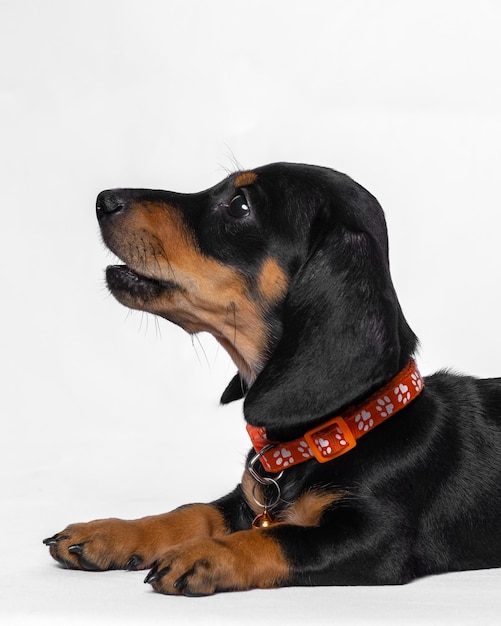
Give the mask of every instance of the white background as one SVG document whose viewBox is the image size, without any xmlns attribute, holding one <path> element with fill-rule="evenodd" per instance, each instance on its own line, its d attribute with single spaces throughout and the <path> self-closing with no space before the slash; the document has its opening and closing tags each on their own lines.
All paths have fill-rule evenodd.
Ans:
<svg viewBox="0 0 501 626">
<path fill-rule="evenodd" d="M 180 330 L 139 313 L 129 313 L 105 293 L 103 267 L 113 260 L 101 245 L 94 213 L 95 196 L 103 187 L 136 186 L 195 192 L 216 183 L 237 160 L 245 169 L 276 160 L 316 163 L 345 171 L 374 193 L 385 208 L 389 227 L 393 276 L 403 309 L 422 342 L 420 361 L 423 374 L 445 366 L 483 376 L 501 375 L 499 318 L 501 118 L 501 4 L 495 0 L 343 1 L 296 0 L 126 1 L 1 0 L 0 9 L 0 294 L 1 415 L 0 618 L 7 623 L 284 623 L 494 623 L 501 613 L 501 570 L 434 577 L 402 588 L 308 589 L 225 594 L 205 599 L 166 598 L 152 593 L 139 572 L 94 574 L 64 571 L 51 561 L 41 541 L 70 522 L 108 516 L 134 517 L 167 510 L 185 502 L 210 500 L 229 491 L 238 482 L 247 445 L 240 405 L 218 409 L 218 399 L 235 368 L 208 337 L 193 341 Z"/>
</svg>

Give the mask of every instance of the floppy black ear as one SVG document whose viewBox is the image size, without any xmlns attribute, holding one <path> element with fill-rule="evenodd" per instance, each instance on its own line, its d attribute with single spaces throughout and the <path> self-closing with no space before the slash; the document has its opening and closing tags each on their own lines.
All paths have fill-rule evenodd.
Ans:
<svg viewBox="0 0 501 626">
<path fill-rule="evenodd" d="M 245 382 L 241 377 L 239 373 L 233 377 L 233 378 L 228 385 L 222 395 L 220 400 L 221 404 L 227 404 L 239 399 L 243 398 L 247 390 L 247 386 Z"/>
<path fill-rule="evenodd" d="M 355 402 L 385 383 L 396 374 L 415 346 L 415 337 L 403 318 L 391 280 L 388 266 L 386 229 L 381 209 L 371 195 L 375 213 L 358 225 L 355 220 L 339 220 L 339 212 L 325 213 L 316 227 L 317 237 L 309 256 L 292 281 L 284 306 L 283 317 L 283 335 L 270 359 L 248 392 L 244 406 L 245 419 L 253 425 L 266 427 L 269 433 L 276 433 L 277 439 L 294 433 L 300 426 L 311 425 Z"/>
</svg>

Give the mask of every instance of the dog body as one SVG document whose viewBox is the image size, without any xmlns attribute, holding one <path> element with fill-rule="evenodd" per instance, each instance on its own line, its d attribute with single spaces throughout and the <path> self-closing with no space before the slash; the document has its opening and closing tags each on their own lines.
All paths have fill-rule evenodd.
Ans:
<svg viewBox="0 0 501 626">
<path fill-rule="evenodd" d="M 388 418 L 365 434 L 345 453 L 324 463 L 312 457 L 281 472 L 266 470 L 264 452 L 278 458 L 283 444 L 301 438 L 387 388 L 409 364 L 418 343 L 402 313 L 389 273 L 387 235 L 383 213 L 375 198 L 347 176 L 326 168 L 280 163 L 233 174 L 211 189 L 196 194 L 124 189 L 101 192 L 96 210 L 105 244 L 127 265 L 107 268 L 107 285 L 123 305 L 159 315 L 191 332 L 210 331 L 232 357 L 239 371 L 222 396 L 223 404 L 244 397 L 244 416 L 250 426 L 264 431 L 271 446 L 258 453 L 251 451 L 242 481 L 232 493 L 211 504 L 188 505 L 170 513 L 129 521 L 113 519 L 72 525 L 47 540 L 52 556 L 67 567 L 92 570 L 152 568 L 145 581 L 166 594 L 205 595 L 218 591 L 298 585 L 399 584 L 433 573 L 501 566 L 501 379 L 479 379 L 443 372 L 427 377 L 415 396 L 393 415 L 394 399 L 383 394 L 378 412 Z"/>
</svg>

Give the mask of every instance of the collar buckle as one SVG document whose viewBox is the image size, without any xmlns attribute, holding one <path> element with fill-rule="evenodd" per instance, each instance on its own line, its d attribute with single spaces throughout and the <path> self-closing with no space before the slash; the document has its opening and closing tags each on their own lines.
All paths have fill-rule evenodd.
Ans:
<svg viewBox="0 0 501 626">
<path fill-rule="evenodd" d="M 304 438 L 312 454 L 318 462 L 323 463 L 328 462 L 336 458 L 353 449 L 356 445 L 356 440 L 349 426 L 342 417 L 338 416 L 323 424 L 306 432 Z"/>
</svg>

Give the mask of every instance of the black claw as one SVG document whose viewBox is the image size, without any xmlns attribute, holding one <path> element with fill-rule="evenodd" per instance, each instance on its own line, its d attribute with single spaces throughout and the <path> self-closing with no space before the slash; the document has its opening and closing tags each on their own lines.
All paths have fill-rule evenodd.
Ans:
<svg viewBox="0 0 501 626">
<path fill-rule="evenodd" d="M 194 568 L 192 568 L 181 576 L 174 582 L 173 587 L 182 591 L 188 586 L 188 581 L 194 572 Z"/>
<path fill-rule="evenodd" d="M 80 544 L 75 544 L 68 547 L 69 552 L 80 556 L 83 552 L 83 548 L 84 544 L 82 543 L 78 543 Z"/>
<path fill-rule="evenodd" d="M 133 571 L 137 569 L 141 564 L 143 560 L 139 555 L 134 554 L 130 557 L 125 566 L 125 569 L 129 571 Z"/>
<path fill-rule="evenodd" d="M 158 574 L 158 567 L 159 566 L 155 565 L 154 566 L 147 575 L 144 580 L 145 585 L 146 584 L 150 584 L 157 581 L 159 579 Z"/>
<path fill-rule="evenodd" d="M 57 545 L 57 544 L 59 540 L 57 537 L 57 535 L 54 536 L 49 538 L 43 539 L 43 544 L 50 547 L 53 546 Z"/>
<path fill-rule="evenodd" d="M 61 535 L 57 533 L 52 537 L 48 537 L 48 538 L 43 540 L 42 543 L 43 543 L 47 546 L 54 546 L 64 539 L 68 539 L 69 535 Z"/>
<path fill-rule="evenodd" d="M 53 546 L 57 545 L 58 542 L 69 538 L 69 535 L 62 534 L 56 533 L 54 536 L 47 538 L 43 540 L 43 544 L 44 544 L 50 547 Z"/>
</svg>

